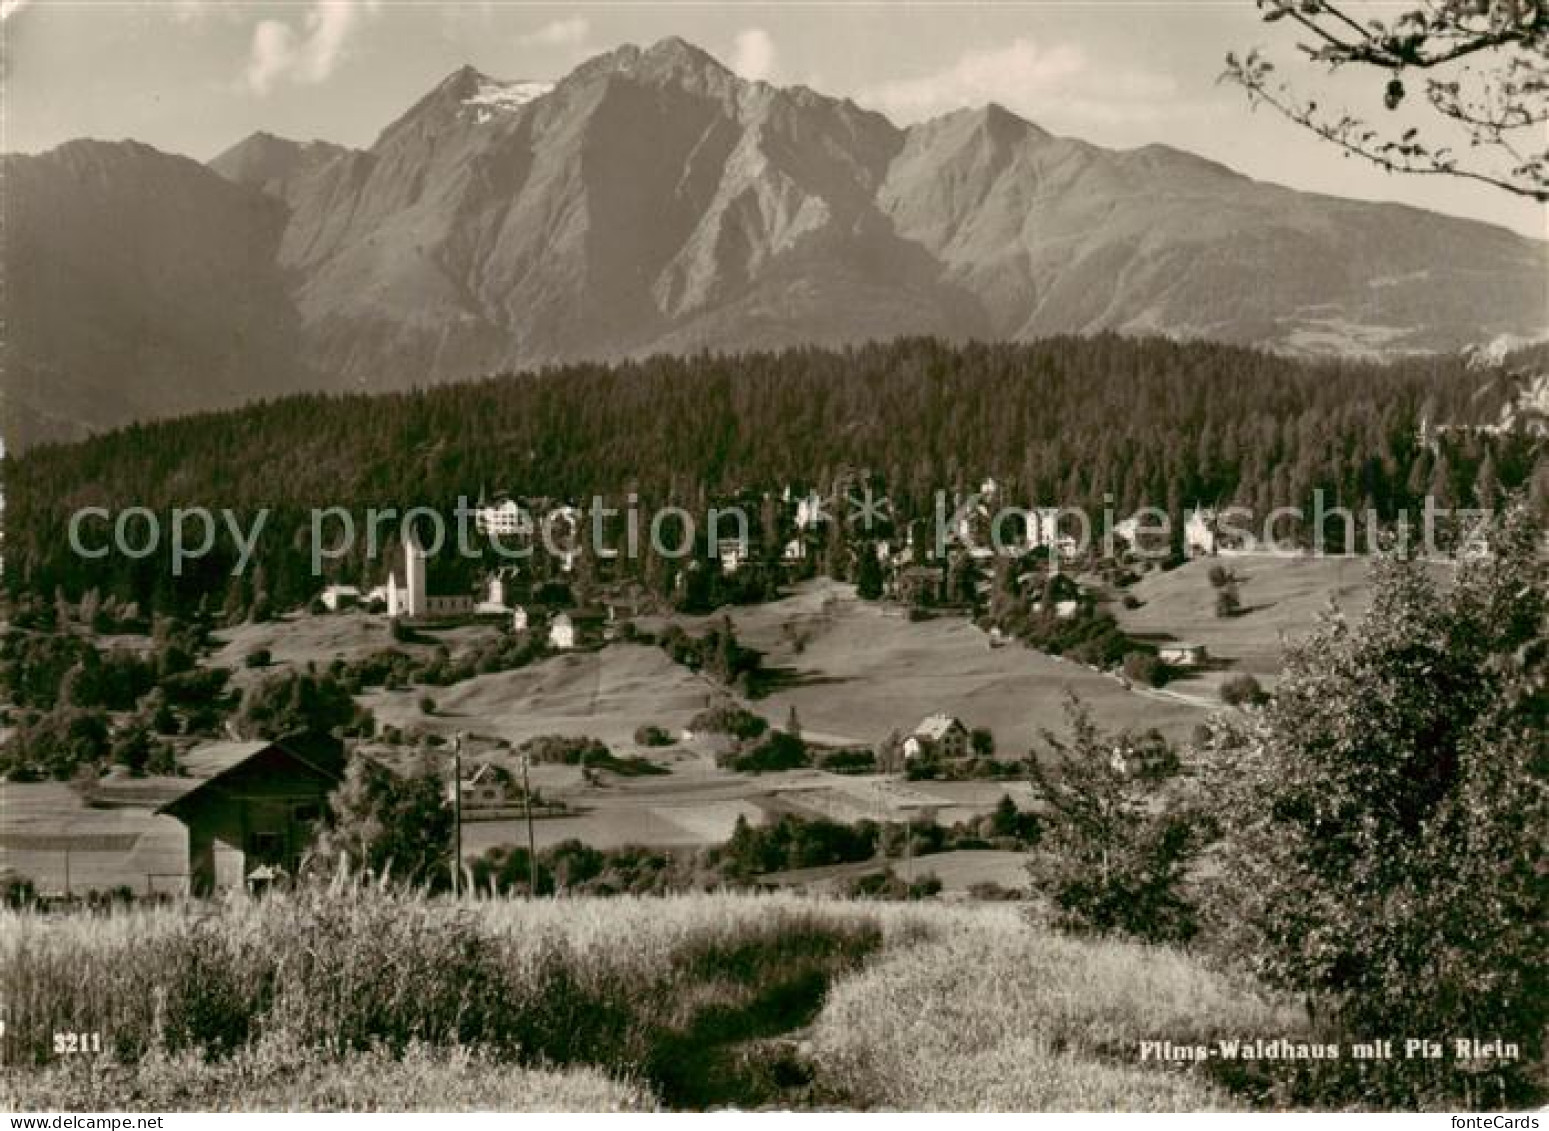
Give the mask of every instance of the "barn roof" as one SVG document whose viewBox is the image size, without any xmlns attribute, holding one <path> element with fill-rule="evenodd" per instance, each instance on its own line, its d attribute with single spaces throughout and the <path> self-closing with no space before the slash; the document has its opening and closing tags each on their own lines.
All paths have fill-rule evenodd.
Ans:
<svg viewBox="0 0 1549 1131">
<path fill-rule="evenodd" d="M 322 775 L 336 779 L 341 777 L 342 747 L 336 754 L 327 750 L 326 745 L 313 738 L 298 737 L 293 739 L 219 742 L 195 749 L 183 757 L 183 764 L 193 776 L 177 780 L 179 787 L 174 794 L 156 808 L 156 814 L 170 813 L 189 799 L 227 776 L 257 756 L 277 748 L 295 761 Z"/>
<path fill-rule="evenodd" d="M 928 739 L 934 741 L 938 741 L 954 729 L 962 727 L 960 721 L 954 717 L 943 713 L 938 713 L 924 718 L 914 732 L 915 736 Z"/>
</svg>

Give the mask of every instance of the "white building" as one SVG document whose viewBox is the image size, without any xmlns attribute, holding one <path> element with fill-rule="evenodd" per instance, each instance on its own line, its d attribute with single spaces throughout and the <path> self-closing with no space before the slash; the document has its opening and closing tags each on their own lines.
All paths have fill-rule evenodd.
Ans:
<svg viewBox="0 0 1549 1131">
<path fill-rule="evenodd" d="M 506 583 L 504 575 L 497 573 L 489 580 L 485 599 L 478 604 L 475 611 L 482 615 L 503 615 L 510 611 Z"/>
<path fill-rule="evenodd" d="M 549 645 L 556 650 L 572 650 L 576 647 L 577 639 L 577 634 L 575 622 L 569 614 L 561 612 L 551 620 L 549 628 Z"/>
<path fill-rule="evenodd" d="M 795 519 L 796 529 L 803 531 L 813 528 L 826 521 L 828 516 L 824 510 L 823 500 L 814 492 L 798 501 Z"/>
<path fill-rule="evenodd" d="M 405 531 L 402 543 L 404 562 L 404 582 L 400 586 L 396 569 L 389 574 L 387 585 L 388 616 L 395 618 L 415 619 L 425 616 L 428 610 L 426 596 L 426 556 L 414 531 L 411 527 Z"/>
<path fill-rule="evenodd" d="M 1216 554 L 1218 547 L 1217 534 L 1218 516 L 1214 509 L 1197 507 L 1186 516 L 1184 533 L 1185 551 L 1189 553 L 1198 552 L 1210 555 Z"/>
<path fill-rule="evenodd" d="M 511 610 L 512 622 L 512 628 L 514 632 L 521 633 L 527 631 L 530 622 L 529 615 L 524 607 L 518 605 Z"/>
<path fill-rule="evenodd" d="M 943 713 L 938 713 L 927 716 L 903 742 L 903 751 L 906 759 L 914 759 L 932 751 L 946 758 L 962 757 L 968 752 L 969 732 L 959 719 Z"/>
<path fill-rule="evenodd" d="M 475 610 L 475 602 L 470 594 L 430 594 L 427 589 L 427 558 L 416 533 L 410 527 L 403 537 L 404 581 L 400 586 L 397 569 L 390 573 L 386 587 L 389 617 L 412 620 L 429 618 L 467 616 Z"/>
<path fill-rule="evenodd" d="M 321 603 L 331 612 L 337 612 L 341 609 L 354 606 L 360 603 L 362 598 L 359 587 L 334 584 L 326 587 L 320 596 Z"/>
<path fill-rule="evenodd" d="M 1207 649 L 1202 645 L 1183 643 L 1162 645 L 1158 652 L 1159 659 L 1164 663 L 1174 667 L 1185 668 L 1194 668 L 1203 665 L 1208 657 Z"/>
<path fill-rule="evenodd" d="M 480 505 L 475 512 L 476 527 L 479 533 L 488 536 L 507 537 L 531 534 L 532 526 L 530 518 L 520 505 L 507 497 L 487 505 Z"/>
<path fill-rule="evenodd" d="M 748 557 L 748 548 L 742 539 L 721 539 L 716 548 L 716 553 L 721 563 L 723 573 L 730 575 L 737 573 Z"/>
</svg>

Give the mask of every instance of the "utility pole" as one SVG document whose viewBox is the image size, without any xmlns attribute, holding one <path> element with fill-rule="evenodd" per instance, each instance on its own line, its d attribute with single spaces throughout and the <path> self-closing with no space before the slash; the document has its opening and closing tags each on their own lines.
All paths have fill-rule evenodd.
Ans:
<svg viewBox="0 0 1549 1131">
<path fill-rule="evenodd" d="M 532 799 L 529 775 L 530 751 L 524 749 L 519 756 L 522 775 L 522 783 L 529 855 L 529 880 L 530 896 L 535 899 L 538 894 L 538 867 L 536 857 Z"/>
<path fill-rule="evenodd" d="M 462 860 L 461 759 L 463 740 L 463 734 L 460 730 L 454 737 L 453 746 L 453 766 L 452 795 L 454 826 L 454 848 L 452 864 L 452 883 L 454 896 L 460 896 L 462 885 Z"/>
</svg>

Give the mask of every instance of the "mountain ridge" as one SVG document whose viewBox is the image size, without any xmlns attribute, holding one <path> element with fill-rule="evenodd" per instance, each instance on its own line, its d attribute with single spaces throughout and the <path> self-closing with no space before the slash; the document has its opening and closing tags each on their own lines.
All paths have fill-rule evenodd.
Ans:
<svg viewBox="0 0 1549 1131">
<path fill-rule="evenodd" d="M 365 150 L 254 133 L 210 161 L 205 173 L 277 203 L 282 218 L 271 269 L 254 267 L 254 279 L 283 279 L 284 300 L 266 317 L 276 324 L 295 318 L 295 370 L 316 388 L 392 389 L 575 360 L 609 360 L 665 352 L 840 344 L 907 334 L 1022 340 L 1053 334 L 1108 332 L 1211 338 L 1297 353 L 1392 354 L 1456 349 L 1505 334 L 1540 335 L 1549 319 L 1549 245 L 1493 226 L 1401 206 L 1344 200 L 1255 181 L 1219 163 L 1160 144 L 1119 151 L 1056 135 L 998 104 L 962 108 L 904 128 L 848 99 L 742 79 L 697 46 L 672 37 L 646 47 L 627 44 L 583 62 L 555 83 L 496 79 L 468 65 L 453 71 L 388 123 Z M 123 409 L 159 414 L 152 396 Z M 26 206 L 7 219 L 36 229 Z"/>
</svg>

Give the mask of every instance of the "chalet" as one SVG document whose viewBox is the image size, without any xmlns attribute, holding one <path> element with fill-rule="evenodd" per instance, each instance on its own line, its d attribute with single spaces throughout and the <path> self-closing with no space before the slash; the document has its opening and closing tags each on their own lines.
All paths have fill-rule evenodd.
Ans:
<svg viewBox="0 0 1549 1131">
<path fill-rule="evenodd" d="M 475 512 L 476 529 L 480 534 L 499 538 L 530 535 L 533 527 L 530 517 L 515 500 L 502 496 L 487 504 L 481 501 Z"/>
<path fill-rule="evenodd" d="M 946 758 L 960 758 L 968 752 L 969 732 L 960 719 L 941 713 L 927 716 L 904 741 L 903 750 L 906 760 L 932 754 Z"/>
<path fill-rule="evenodd" d="M 475 814 L 485 810 L 498 810 L 505 809 L 521 804 L 521 791 L 510 773 L 493 764 L 487 762 L 479 765 L 475 771 L 460 782 L 460 804 L 463 811 Z"/>
<path fill-rule="evenodd" d="M 319 599 L 324 607 L 331 613 L 336 613 L 343 609 L 353 607 L 362 602 L 362 594 L 359 587 L 333 584 L 326 587 L 320 595 Z"/>
<path fill-rule="evenodd" d="M 716 547 L 716 555 L 720 560 L 723 573 L 729 575 L 736 574 L 749 557 L 749 547 L 743 539 L 733 538 L 720 540 Z"/>
<path fill-rule="evenodd" d="M 222 742 L 196 749 L 183 759 L 191 777 L 179 780 L 178 793 L 155 810 L 178 819 L 187 829 L 188 889 L 194 895 L 245 887 L 253 872 L 264 865 L 293 875 L 326 809 L 327 799 L 342 779 L 344 760 L 342 743 L 324 736 L 299 736 L 276 741 Z"/>
<path fill-rule="evenodd" d="M 1175 643 L 1161 646 L 1157 655 L 1162 662 L 1171 666 L 1181 668 L 1196 668 L 1204 665 L 1208 659 L 1207 649 L 1202 645 L 1183 643 Z"/>
<path fill-rule="evenodd" d="M 488 580 L 485 598 L 476 607 L 475 612 L 481 615 L 504 616 L 511 611 L 510 605 L 507 579 L 504 573 L 497 573 Z"/>
<path fill-rule="evenodd" d="M 1185 550 L 1190 553 L 1197 552 L 1209 555 L 1217 554 L 1218 542 L 1217 534 L 1218 520 L 1217 512 L 1213 509 L 1197 507 L 1186 516 L 1184 532 Z"/>
<path fill-rule="evenodd" d="M 598 609 L 574 609 L 558 613 L 549 624 L 549 645 L 557 650 L 573 650 L 597 639 L 606 621 L 606 612 Z"/>
<path fill-rule="evenodd" d="M 804 532 L 824 525 L 829 517 L 826 507 L 826 501 L 813 491 L 798 501 L 794 521 L 797 530 Z"/>
</svg>

